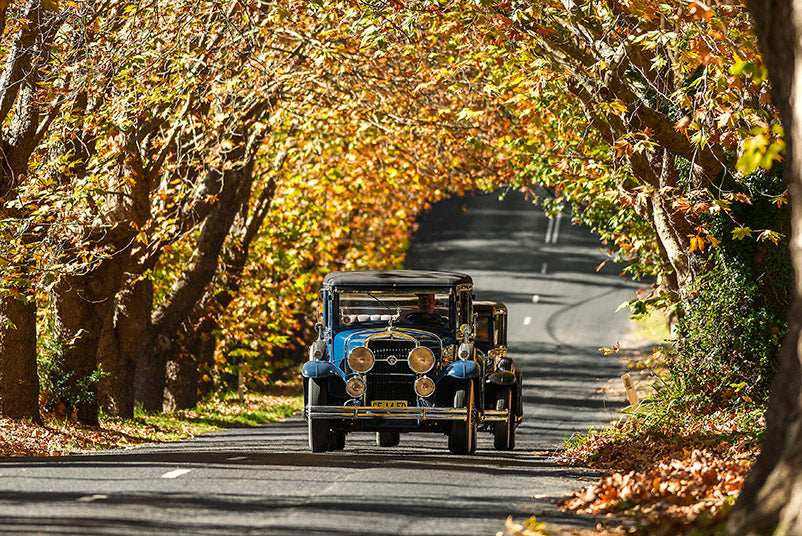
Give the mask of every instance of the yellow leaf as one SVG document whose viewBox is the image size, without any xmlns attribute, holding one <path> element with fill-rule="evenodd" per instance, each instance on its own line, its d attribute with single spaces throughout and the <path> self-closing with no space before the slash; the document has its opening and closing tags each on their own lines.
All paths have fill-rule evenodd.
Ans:
<svg viewBox="0 0 802 536">
<path fill-rule="evenodd" d="M 734 239 L 738 240 L 742 240 L 744 238 L 752 236 L 752 230 L 748 227 L 738 227 L 732 231 L 732 235 Z"/>
</svg>

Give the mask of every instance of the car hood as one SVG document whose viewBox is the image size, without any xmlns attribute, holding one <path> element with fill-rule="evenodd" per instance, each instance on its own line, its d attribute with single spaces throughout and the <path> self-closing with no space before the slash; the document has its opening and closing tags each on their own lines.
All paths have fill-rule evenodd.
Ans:
<svg viewBox="0 0 802 536">
<path fill-rule="evenodd" d="M 340 363 L 353 348 L 365 345 L 370 338 L 380 338 L 415 339 L 420 345 L 428 347 L 433 350 L 436 356 L 441 355 L 443 346 L 454 343 L 454 338 L 433 332 L 421 329 L 402 327 L 395 327 L 391 330 L 386 327 L 373 327 L 341 331 L 336 334 L 333 341 L 333 362 Z"/>
</svg>

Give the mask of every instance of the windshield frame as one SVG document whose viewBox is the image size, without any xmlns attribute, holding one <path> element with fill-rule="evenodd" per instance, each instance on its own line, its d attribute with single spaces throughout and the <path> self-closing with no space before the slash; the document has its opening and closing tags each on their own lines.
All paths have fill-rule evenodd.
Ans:
<svg viewBox="0 0 802 536">
<path fill-rule="evenodd" d="M 456 329 L 456 290 L 452 287 L 421 287 L 419 288 L 396 288 L 390 289 L 360 288 L 352 288 L 334 289 L 331 316 L 331 325 L 335 333 L 346 330 L 388 326 L 389 322 L 385 320 L 377 320 L 357 321 L 346 324 L 341 322 L 340 305 L 340 297 L 344 294 L 361 294 L 374 297 L 380 301 L 372 300 L 376 308 L 381 308 L 380 302 L 385 304 L 387 297 L 414 297 L 420 293 L 447 295 L 448 299 L 447 320 L 439 329 L 453 333 Z M 409 327 L 423 325 L 403 322 L 403 310 L 402 317 L 399 321 L 394 323 L 394 327 Z M 397 310 L 387 303 L 391 307 L 380 314 L 384 315 L 395 315 Z M 440 315 L 446 317 L 445 313 Z"/>
</svg>

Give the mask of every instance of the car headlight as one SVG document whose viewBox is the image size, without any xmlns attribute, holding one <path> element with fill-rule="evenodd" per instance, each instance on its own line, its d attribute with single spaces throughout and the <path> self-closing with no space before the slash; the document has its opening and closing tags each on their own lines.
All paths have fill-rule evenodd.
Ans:
<svg viewBox="0 0 802 536">
<path fill-rule="evenodd" d="M 413 349 L 408 356 L 408 362 L 411 369 L 418 374 L 423 374 L 430 371 L 433 368 L 435 360 L 433 352 L 427 347 L 420 346 Z"/>
<path fill-rule="evenodd" d="M 473 358 L 473 344 L 464 342 L 460 344 L 457 353 L 457 357 L 462 360 L 469 360 Z"/>
<path fill-rule="evenodd" d="M 371 370 L 375 362 L 375 358 L 371 350 L 364 346 L 360 346 L 353 349 L 348 356 L 348 364 L 352 371 L 359 373 L 365 373 Z"/>
<path fill-rule="evenodd" d="M 422 397 L 428 397 L 433 394 L 435 389 L 435 385 L 431 378 L 424 376 L 425 377 L 418 378 L 415 382 L 414 387 L 417 394 Z"/>
<path fill-rule="evenodd" d="M 366 388 L 366 384 L 361 378 L 354 376 L 347 381 L 346 386 L 346 390 L 349 395 L 355 398 L 362 396 L 365 392 Z"/>
</svg>

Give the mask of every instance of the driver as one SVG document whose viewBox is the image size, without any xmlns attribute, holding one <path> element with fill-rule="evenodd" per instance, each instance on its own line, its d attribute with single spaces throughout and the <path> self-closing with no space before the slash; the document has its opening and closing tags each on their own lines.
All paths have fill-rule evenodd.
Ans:
<svg viewBox="0 0 802 536">
<path fill-rule="evenodd" d="M 442 317 L 434 312 L 436 303 L 434 294 L 426 293 L 421 293 L 417 295 L 417 303 L 418 311 L 411 312 L 406 315 L 406 319 L 413 322 L 418 322 L 434 324 L 442 324 Z"/>
</svg>

